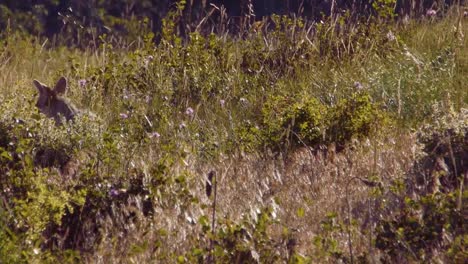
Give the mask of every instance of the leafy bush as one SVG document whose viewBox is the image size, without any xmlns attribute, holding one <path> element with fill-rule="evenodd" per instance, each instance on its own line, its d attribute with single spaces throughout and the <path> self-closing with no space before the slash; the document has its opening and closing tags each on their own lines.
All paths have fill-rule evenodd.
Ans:
<svg viewBox="0 0 468 264">
<path fill-rule="evenodd" d="M 468 164 L 465 163 L 468 158 L 468 109 L 463 109 L 458 113 L 454 111 L 449 105 L 448 109 L 444 109 L 439 105 L 434 105 L 432 117 L 432 122 L 423 126 L 419 132 L 419 140 L 424 146 L 425 157 L 421 159 L 417 165 L 416 171 L 415 184 L 419 185 L 423 183 L 423 189 L 427 192 L 430 188 L 429 184 L 435 184 L 434 188 L 431 192 L 437 191 L 450 192 L 461 187 L 463 180 L 464 175 L 468 170 Z M 427 179 L 425 183 L 423 179 Z"/>
<path fill-rule="evenodd" d="M 283 228 L 281 236 L 276 238 L 271 235 L 271 230 L 277 228 L 281 228 L 281 224 L 276 218 L 275 210 L 271 207 L 267 207 L 250 212 L 250 214 L 245 214 L 243 218 L 238 222 L 234 222 L 227 218 L 219 219 L 217 229 L 214 233 L 206 216 L 200 217 L 199 221 L 205 234 L 210 241 L 211 248 L 203 250 L 199 249 L 193 250 L 189 256 L 188 260 L 192 262 L 198 259 L 199 263 L 202 259 L 204 254 L 206 260 L 213 260 L 217 263 L 253 263 L 258 262 L 263 263 L 267 262 L 290 261 L 294 263 L 303 263 L 307 260 L 295 251 L 295 239 L 293 234 L 287 228 Z"/>
<path fill-rule="evenodd" d="M 379 109 L 377 105 L 371 101 L 370 95 L 363 93 L 354 93 L 348 98 L 342 99 L 329 113 L 327 118 L 330 123 L 327 135 L 327 142 L 336 143 L 338 148 L 342 148 L 345 144 L 347 142 L 354 138 L 358 139 L 366 137 L 378 131 L 385 120 L 385 113 Z"/>
<path fill-rule="evenodd" d="M 352 138 L 361 139 L 370 136 L 379 130 L 379 127 L 390 120 L 385 112 L 379 109 L 377 105 L 371 101 L 370 95 L 363 93 L 355 93 L 348 98 L 339 101 L 337 105 L 333 107 L 327 107 L 314 98 L 303 98 L 298 102 L 291 98 L 280 96 L 274 96 L 268 99 L 262 110 L 263 116 L 263 131 L 265 143 L 271 146 L 286 146 L 295 147 L 303 145 L 315 146 L 321 144 L 335 144 L 341 150 Z"/>
<path fill-rule="evenodd" d="M 465 190 L 463 200 L 463 204 L 464 208 L 458 209 L 457 207 L 458 193 L 454 192 L 446 194 L 439 194 L 432 196 L 424 196 L 417 200 L 406 198 L 405 204 L 393 218 L 381 221 L 378 225 L 376 243 L 376 247 L 384 251 L 389 257 L 389 261 L 402 258 L 417 261 L 425 261 L 436 258 L 440 258 L 440 252 L 446 252 L 451 248 L 451 254 L 460 256 L 466 248 L 457 249 L 451 244 L 464 238 L 464 231 L 467 227 L 462 212 L 466 209 L 467 193 Z"/>
<path fill-rule="evenodd" d="M 301 101 L 295 101 L 294 99 L 282 96 L 272 96 L 266 102 L 262 110 L 263 118 L 263 130 L 266 144 L 274 146 L 288 145 L 292 147 L 304 145 L 315 145 L 323 142 L 324 131 L 327 127 L 327 122 L 325 118 L 327 109 L 324 105 L 314 98 L 302 98 Z"/>
<path fill-rule="evenodd" d="M 465 108 L 459 113 L 453 112 L 451 108 L 445 109 L 438 108 L 436 104 L 432 117 L 432 122 L 423 126 L 419 133 L 419 139 L 424 151 L 422 157 L 415 163 L 406 183 L 406 192 L 399 195 L 403 202 L 396 212 L 387 218 L 382 219 L 378 225 L 376 242 L 376 246 L 387 254 L 390 261 L 403 258 L 418 261 L 426 261 L 436 259 L 447 262 L 449 255 L 460 259 L 466 252 L 466 247 L 462 242 L 465 238 L 466 222 L 463 213 L 467 211 L 468 192 L 463 190 L 463 186 L 466 181 L 467 168 L 465 162 L 468 155 L 467 142 L 467 112 Z"/>
</svg>

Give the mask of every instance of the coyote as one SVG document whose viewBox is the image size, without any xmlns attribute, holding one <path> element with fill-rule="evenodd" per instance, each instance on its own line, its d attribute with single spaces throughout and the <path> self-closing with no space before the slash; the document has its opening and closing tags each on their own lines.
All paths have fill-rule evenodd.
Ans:
<svg viewBox="0 0 468 264">
<path fill-rule="evenodd" d="M 36 106 L 46 116 L 55 120 L 57 126 L 62 125 L 63 120 L 69 121 L 74 119 L 77 114 L 82 113 L 75 106 L 62 96 L 65 92 L 67 88 L 67 81 L 65 77 L 60 77 L 53 89 L 42 83 L 33 79 L 33 83 L 39 92 L 39 97 Z M 76 176 L 80 163 L 80 159 L 75 156 L 77 155 L 71 155 L 64 149 L 60 147 L 39 147 L 35 155 L 34 162 L 41 167 L 57 167 L 61 175 L 65 178 L 69 179 Z M 79 154 L 85 153 L 84 151 Z"/>
<path fill-rule="evenodd" d="M 39 92 L 39 97 L 36 106 L 40 111 L 48 117 L 53 118 L 58 126 L 62 123 L 62 119 L 64 118 L 68 121 L 73 120 L 76 114 L 80 111 L 74 106 L 68 100 L 61 96 L 64 94 L 67 88 L 67 81 L 65 77 L 61 77 L 57 82 L 53 90 L 46 85 L 36 80 L 32 80 L 35 86 Z"/>
</svg>

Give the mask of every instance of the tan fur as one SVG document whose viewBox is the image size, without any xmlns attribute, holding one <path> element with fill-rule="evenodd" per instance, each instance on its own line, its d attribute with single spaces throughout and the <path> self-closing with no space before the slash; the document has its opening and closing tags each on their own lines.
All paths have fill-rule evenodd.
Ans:
<svg viewBox="0 0 468 264">
<path fill-rule="evenodd" d="M 57 125 L 60 125 L 62 122 L 62 118 L 65 118 L 67 121 L 72 120 L 79 111 L 66 99 L 62 95 L 66 92 L 67 88 L 67 81 L 65 77 L 61 77 L 57 82 L 53 90 L 46 85 L 36 80 L 33 81 L 34 86 L 35 86 L 39 93 L 38 102 L 37 100 L 36 106 L 42 113 L 51 118 L 55 120 Z"/>
<path fill-rule="evenodd" d="M 74 119 L 74 118 L 80 111 L 63 96 L 67 89 L 67 81 L 65 77 L 61 77 L 57 82 L 53 89 L 46 85 L 36 80 L 32 80 L 34 85 L 38 91 L 39 95 L 36 106 L 40 111 L 48 117 L 54 119 L 57 125 L 61 125 L 63 120 L 69 121 Z M 73 178 L 77 175 L 78 169 L 80 162 L 76 157 L 71 157 L 66 153 L 61 150 L 51 149 L 42 149 L 37 152 L 35 158 L 35 162 L 38 166 L 45 167 L 53 167 L 58 168 L 60 173 L 64 179 L 69 180 Z"/>
</svg>

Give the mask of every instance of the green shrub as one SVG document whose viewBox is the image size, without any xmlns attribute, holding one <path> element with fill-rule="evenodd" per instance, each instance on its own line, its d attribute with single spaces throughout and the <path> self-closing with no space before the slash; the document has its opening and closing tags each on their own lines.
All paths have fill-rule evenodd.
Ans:
<svg viewBox="0 0 468 264">
<path fill-rule="evenodd" d="M 273 237 L 270 231 L 281 226 L 279 222 L 276 218 L 276 214 L 270 206 L 250 212 L 250 214 L 245 214 L 243 218 L 238 222 L 234 222 L 228 218 L 219 219 L 217 229 L 214 233 L 210 228 L 210 224 L 206 216 L 203 216 L 198 220 L 206 236 L 212 240 L 213 247 L 211 253 L 209 250 L 204 252 L 205 257 L 214 259 L 218 263 L 272 263 L 290 261 L 294 261 L 291 263 L 303 263 L 306 259 L 295 252 L 290 240 L 294 239 L 287 228 L 283 228 L 283 233 L 281 237 Z"/>
<path fill-rule="evenodd" d="M 348 98 L 342 99 L 335 107 L 327 107 L 316 99 L 306 97 L 299 100 L 290 97 L 282 96 L 272 96 L 268 98 L 262 110 L 263 121 L 261 130 L 263 135 L 263 140 L 266 145 L 274 148 L 295 147 L 303 145 L 314 146 L 321 144 L 329 144 L 334 143 L 341 149 L 345 144 L 354 138 L 359 139 L 371 136 L 373 133 L 378 131 L 382 125 L 387 124 L 390 120 L 384 112 L 378 109 L 377 105 L 371 101 L 370 95 L 363 93 L 354 93 Z"/>
<path fill-rule="evenodd" d="M 404 206 L 391 218 L 380 221 L 377 227 L 376 247 L 380 249 L 390 257 L 390 261 L 402 258 L 417 261 L 427 261 L 439 257 L 440 252 L 445 252 L 451 248 L 456 251 L 450 251 L 454 254 L 458 255 L 467 248 L 458 249 L 453 243 L 461 239 L 466 231 L 466 222 L 462 213 L 466 208 L 467 197 L 468 193 L 465 191 L 463 201 L 464 208 L 457 210 L 457 201 L 458 193 L 454 192 L 446 194 L 439 193 L 436 195 L 424 196 L 417 200 L 413 200 L 407 197 Z"/>
<path fill-rule="evenodd" d="M 407 175 L 405 192 L 401 190 L 394 193 L 399 200 L 400 206 L 389 215 L 381 219 L 377 227 L 376 247 L 386 253 L 389 261 L 403 258 L 416 261 L 430 261 L 436 259 L 443 261 L 449 261 L 448 257 L 460 258 L 465 255 L 467 250 L 465 241 L 467 228 L 464 213 L 467 209 L 468 192 L 463 189 L 467 167 L 464 161 L 468 158 L 467 135 L 468 130 L 466 109 L 462 109 L 459 113 L 453 111 L 452 107 L 442 108 L 437 103 L 433 108 L 432 121 L 421 128 L 418 134 L 418 139 L 423 151 L 421 155 Z M 405 188 L 396 188 L 396 183 L 391 190 L 405 189 Z"/>
<path fill-rule="evenodd" d="M 336 143 L 337 147 L 341 148 L 342 147 L 353 138 L 359 139 L 367 137 L 377 130 L 383 123 L 385 115 L 381 110 L 379 110 L 376 104 L 372 102 L 370 95 L 365 93 L 354 93 L 348 97 L 350 98 L 345 98 L 338 102 L 336 106 L 330 109 L 327 118 L 330 123 L 329 127 L 327 131 L 326 140 L 329 143 Z"/>
<path fill-rule="evenodd" d="M 232 141 L 230 149 L 234 149 L 239 148 L 244 151 L 253 152 L 263 145 L 263 138 L 261 130 L 258 125 L 249 120 L 241 121 L 234 130 L 235 135 Z"/>
<path fill-rule="evenodd" d="M 315 145 L 323 142 L 323 132 L 327 125 L 325 117 L 327 108 L 316 99 L 307 97 L 297 101 L 292 98 L 284 96 L 271 96 L 266 102 L 262 110 L 263 120 L 263 126 L 262 131 L 266 144 L 274 147 L 289 146 L 294 147 L 304 145 Z"/>
</svg>

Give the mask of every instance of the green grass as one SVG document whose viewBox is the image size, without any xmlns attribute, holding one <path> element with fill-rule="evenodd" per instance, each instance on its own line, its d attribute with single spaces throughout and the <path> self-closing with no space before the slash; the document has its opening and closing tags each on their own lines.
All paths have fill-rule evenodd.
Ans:
<svg viewBox="0 0 468 264">
<path fill-rule="evenodd" d="M 466 238 L 466 232 L 448 228 L 455 240 L 440 247 L 441 255 L 413 251 L 410 237 L 401 240 L 405 246 L 398 253 L 380 248 L 375 241 L 389 233 L 380 229 L 410 197 L 407 182 L 416 174 L 414 164 L 431 153 L 423 150 L 414 131 L 439 121 L 440 116 L 457 116 L 446 120 L 459 126 L 452 162 L 466 156 L 466 121 L 463 114 L 467 106 L 468 49 L 466 20 L 450 15 L 437 21 L 412 21 L 404 25 L 354 25 L 334 31 L 337 22 L 329 21 L 308 31 L 310 24 L 284 18 L 275 29 L 246 32 L 244 38 L 194 34 L 185 42 L 169 33 L 156 46 L 147 35 L 137 48 L 103 39 L 100 48 L 83 50 L 51 45 L 44 39 L 11 32 L 0 41 L 0 183 L 2 189 L 0 207 L 0 262 L 96 262 L 100 258 L 108 262 L 194 262 L 206 260 L 210 252 L 210 241 L 214 240 L 213 253 L 218 263 L 331 262 L 361 258 L 374 263 L 378 254 L 389 261 L 401 258 L 417 261 L 432 259 L 446 260 L 467 251 L 459 240 Z M 67 97 L 80 108 L 93 112 L 98 118 L 79 117 L 75 123 L 57 127 L 34 107 L 36 92 L 32 84 L 34 78 L 51 85 L 61 76 L 67 76 L 70 88 Z M 211 230 L 211 201 L 205 194 L 206 175 L 213 170 L 217 175 L 217 223 L 215 231 Z M 66 154 L 69 163 L 41 168 L 35 161 L 41 149 Z M 432 211 L 453 210 L 452 196 L 460 192 L 460 183 L 442 192 L 449 198 Z M 60 165 L 74 167 L 75 173 L 68 173 Z M 367 181 L 378 187 L 369 187 L 362 182 Z M 79 80 L 87 80 L 84 86 L 79 86 Z M 385 240 L 388 246 L 399 247 Z"/>
</svg>

